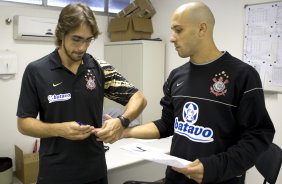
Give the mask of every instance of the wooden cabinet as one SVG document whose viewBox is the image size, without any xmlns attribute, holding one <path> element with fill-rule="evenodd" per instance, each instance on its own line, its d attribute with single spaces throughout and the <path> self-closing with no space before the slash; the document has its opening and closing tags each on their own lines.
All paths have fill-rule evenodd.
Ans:
<svg viewBox="0 0 282 184">
<path fill-rule="evenodd" d="M 109 63 L 115 67 L 117 71 L 121 73 L 124 76 L 145 95 L 148 103 L 141 116 L 138 117 L 138 119 L 141 123 L 145 123 L 149 121 L 155 120 L 161 117 L 161 111 L 160 100 L 163 95 L 162 87 L 164 83 L 165 57 L 165 46 L 164 42 L 158 41 L 139 40 L 137 41 L 130 41 L 114 42 L 106 43 L 104 47 L 104 59 Z M 104 108 L 117 108 L 124 109 L 124 107 L 116 103 L 105 98 Z"/>
</svg>

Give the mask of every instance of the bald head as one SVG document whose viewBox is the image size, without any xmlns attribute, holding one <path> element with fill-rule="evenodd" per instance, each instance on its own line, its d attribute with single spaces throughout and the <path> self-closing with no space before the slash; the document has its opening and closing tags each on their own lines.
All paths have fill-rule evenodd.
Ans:
<svg viewBox="0 0 282 184">
<path fill-rule="evenodd" d="M 171 25 L 172 33 L 170 40 L 174 44 L 179 56 L 184 58 L 189 57 L 196 63 L 201 64 L 211 60 L 215 58 L 221 54 L 221 53 L 217 48 L 214 42 L 213 37 L 213 32 L 215 21 L 214 17 L 211 11 L 204 3 L 198 2 L 193 2 L 182 5 L 176 9 L 172 17 L 172 21 Z"/>
<path fill-rule="evenodd" d="M 208 6 L 201 2 L 193 2 L 189 3 L 182 5 L 175 10 L 174 15 L 175 16 L 181 16 L 181 19 L 187 23 L 197 25 L 201 23 L 206 23 L 213 31 L 214 23 L 215 25 L 215 20 L 213 14 L 209 8 Z"/>
</svg>

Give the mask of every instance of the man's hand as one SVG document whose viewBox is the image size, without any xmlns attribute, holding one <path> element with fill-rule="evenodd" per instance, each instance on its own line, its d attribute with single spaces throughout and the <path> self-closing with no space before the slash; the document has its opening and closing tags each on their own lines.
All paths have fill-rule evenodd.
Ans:
<svg viewBox="0 0 282 184">
<path fill-rule="evenodd" d="M 60 133 L 59 137 L 60 136 L 70 140 L 81 140 L 85 139 L 91 135 L 93 130 L 96 129 L 92 126 L 88 125 L 81 125 L 77 122 L 73 121 L 71 122 L 67 122 L 61 123 L 57 126 L 60 126 Z"/>
<path fill-rule="evenodd" d="M 202 183 L 204 172 L 204 168 L 201 162 L 198 159 L 196 160 L 190 164 L 189 163 L 186 167 L 182 168 L 177 168 L 173 167 L 172 169 L 178 172 L 183 174 L 190 179 L 192 179 L 196 181 L 198 183 Z"/>
<path fill-rule="evenodd" d="M 119 118 L 112 118 L 112 117 L 106 114 L 105 116 L 106 120 L 103 124 L 102 128 L 95 128 L 97 129 L 93 130 L 94 134 L 98 137 L 97 141 L 102 141 L 105 143 L 111 143 L 111 144 L 115 142 L 121 138 L 124 128 L 121 123 Z"/>
</svg>

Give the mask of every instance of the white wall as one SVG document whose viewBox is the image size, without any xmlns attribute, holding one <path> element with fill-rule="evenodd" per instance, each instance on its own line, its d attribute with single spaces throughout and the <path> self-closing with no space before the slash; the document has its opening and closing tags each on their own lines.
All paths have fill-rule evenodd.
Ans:
<svg viewBox="0 0 282 184">
<path fill-rule="evenodd" d="M 274 2 L 271 0 L 203 0 L 202 2 L 206 3 L 210 7 L 214 14 L 216 21 L 214 36 L 218 47 L 221 50 L 226 50 L 236 57 L 242 59 L 243 43 L 244 5 L 247 4 L 252 4 L 266 2 Z M 153 19 L 154 32 L 153 37 L 159 37 L 167 43 L 166 48 L 166 78 L 172 69 L 183 64 L 188 60 L 180 58 L 174 48 L 173 44 L 169 43 L 171 16 L 174 10 L 179 6 L 188 2 L 192 2 L 189 0 L 179 0 L 175 1 L 169 0 L 151 0 L 157 12 Z M 276 130 L 274 141 L 277 144 L 282 148 L 282 135 L 281 133 L 282 127 L 281 123 L 282 119 L 281 109 L 282 105 L 282 94 L 272 93 L 266 93 L 265 96 L 267 109 L 274 123 Z M 254 167 L 247 174 L 246 184 L 262 183 L 262 179 Z M 282 171 L 278 178 L 277 183 L 282 183 Z"/>
<path fill-rule="evenodd" d="M 12 36 L 13 26 L 5 24 L 5 18 L 11 18 L 15 15 L 27 15 L 31 16 L 36 15 L 43 17 L 57 18 L 59 14 L 60 9 L 47 9 L 39 7 L 35 7 L 12 6 L 6 3 L 0 3 L 0 50 L 4 50 L 8 49 L 16 52 L 18 56 L 18 72 L 15 78 L 6 81 L 0 79 L 0 157 L 8 156 L 14 159 L 14 143 L 24 148 L 24 151 L 31 151 L 34 139 L 20 134 L 17 130 L 16 123 L 16 114 L 17 104 L 23 71 L 28 63 L 49 53 L 56 47 L 50 42 L 20 41 L 15 41 Z M 272 2 L 268 0 L 204 0 L 205 3 L 210 6 L 216 18 L 215 39 L 219 49 L 228 51 L 236 57 L 241 58 L 242 54 L 243 39 L 244 5 L 263 2 Z M 179 58 L 172 44 L 169 43 L 171 14 L 175 8 L 182 4 L 189 2 L 188 0 L 179 0 L 175 1 L 169 0 L 151 0 L 158 13 L 153 17 L 154 33 L 152 37 L 159 37 L 167 42 L 166 51 L 166 78 L 171 70 L 176 67 L 183 64 L 186 60 Z M 282 126 L 278 123 L 282 120 L 282 115 L 278 110 L 282 105 L 281 94 L 275 94 L 266 93 L 266 102 L 267 108 L 274 123 L 276 128 L 276 134 L 274 140 L 282 148 L 281 130 Z M 108 21 L 107 17 L 97 16 L 97 19 L 100 29 L 104 34 L 99 37 L 89 49 L 89 52 L 95 56 L 102 59 L 104 54 L 103 47 L 104 41 L 108 41 L 107 34 L 107 25 Z M 262 183 L 262 179 L 255 169 L 251 169 L 248 173 L 246 184 Z M 277 183 L 282 183 L 282 177 L 280 173 Z"/>
<path fill-rule="evenodd" d="M 20 134 L 17 129 L 16 117 L 17 103 L 19 95 L 21 83 L 21 79 L 25 68 L 29 62 L 36 60 L 51 52 L 56 48 L 53 42 L 30 41 L 14 40 L 13 37 L 13 24 L 8 25 L 5 23 L 5 19 L 10 18 L 12 19 L 14 15 L 24 15 L 31 16 L 38 15 L 38 17 L 45 17 L 58 19 L 60 9 L 52 8 L 46 9 L 46 8 L 30 6 L 17 6 L 6 3 L 0 3 L 0 51 L 7 49 L 16 52 L 18 59 L 18 72 L 14 78 L 10 80 L 4 80 L 0 79 L 0 157 L 8 156 L 14 159 L 14 144 L 16 144 L 23 148 L 24 152 L 31 152 L 33 143 L 36 139 Z M 94 43 L 90 45 L 88 52 L 101 59 L 104 59 L 104 42 L 108 42 L 107 33 L 108 18 L 105 16 L 97 16 L 97 21 L 101 32 L 103 32 Z"/>
</svg>

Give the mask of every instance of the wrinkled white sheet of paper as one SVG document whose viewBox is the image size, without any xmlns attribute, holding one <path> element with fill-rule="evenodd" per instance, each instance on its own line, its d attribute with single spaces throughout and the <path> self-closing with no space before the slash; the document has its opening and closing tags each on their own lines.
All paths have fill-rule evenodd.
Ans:
<svg viewBox="0 0 282 184">
<path fill-rule="evenodd" d="M 129 151 L 135 155 L 144 159 L 163 164 L 179 168 L 182 168 L 189 164 L 191 162 L 184 159 L 173 156 L 163 153 L 159 150 L 149 146 L 143 144 L 137 143 L 133 143 L 131 144 L 125 145 L 120 147 L 121 149 Z"/>
</svg>

